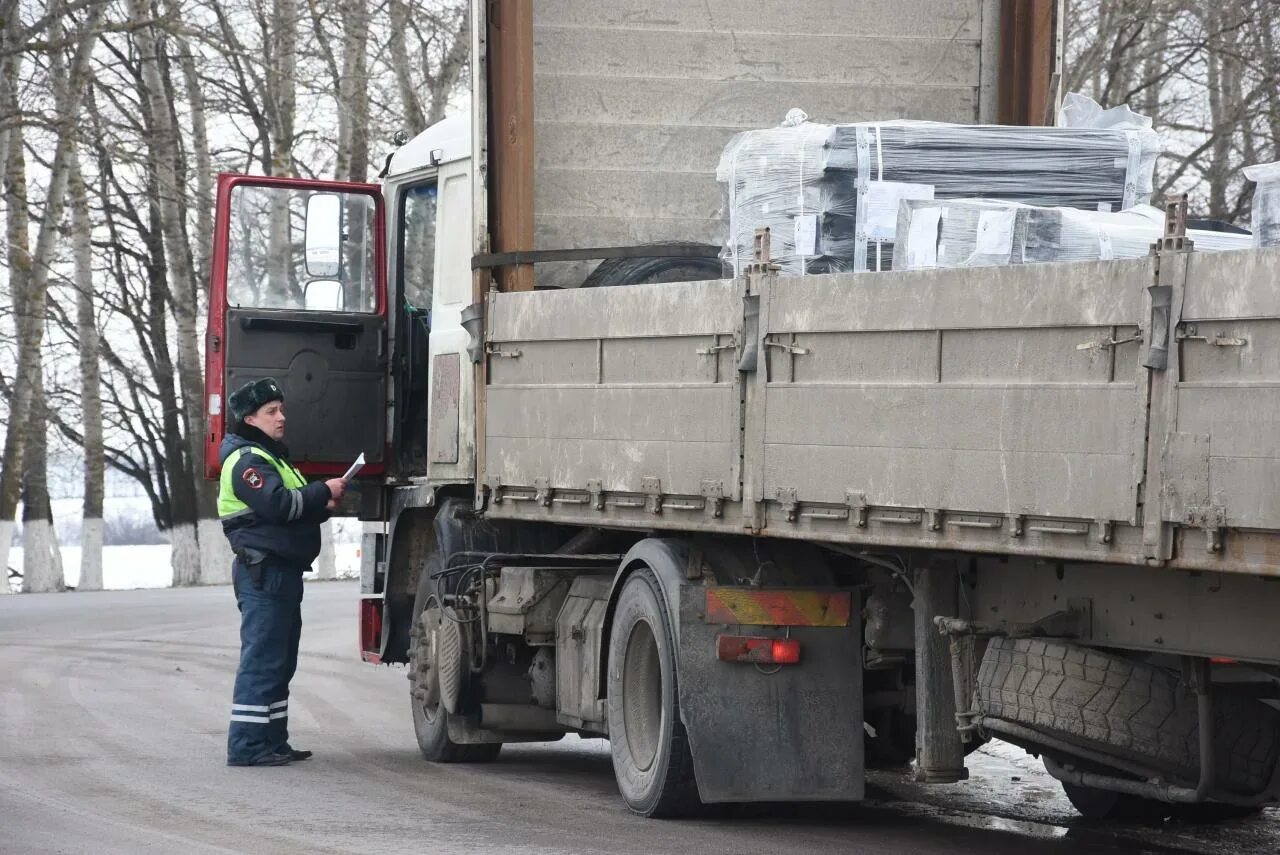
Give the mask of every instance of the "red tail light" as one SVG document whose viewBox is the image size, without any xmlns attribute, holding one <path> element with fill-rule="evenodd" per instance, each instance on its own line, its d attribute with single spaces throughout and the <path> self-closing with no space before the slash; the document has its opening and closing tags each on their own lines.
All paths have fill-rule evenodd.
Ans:
<svg viewBox="0 0 1280 855">
<path fill-rule="evenodd" d="M 722 661 L 767 664 L 797 664 L 800 660 L 800 643 L 797 639 L 722 635 L 717 637 L 718 657 Z"/>
<path fill-rule="evenodd" d="M 382 619 L 383 600 L 379 598 L 366 598 L 359 601 L 359 626 L 361 653 L 362 659 L 367 662 L 381 663 Z"/>
</svg>

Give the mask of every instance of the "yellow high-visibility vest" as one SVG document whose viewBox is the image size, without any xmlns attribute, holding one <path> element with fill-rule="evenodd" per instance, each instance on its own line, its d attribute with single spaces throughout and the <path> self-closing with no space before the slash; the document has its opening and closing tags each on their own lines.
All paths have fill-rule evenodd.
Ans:
<svg viewBox="0 0 1280 855">
<path fill-rule="evenodd" d="M 248 445 L 237 449 L 230 454 L 222 465 L 217 511 L 220 519 L 225 519 L 249 512 L 250 508 L 235 495 L 232 480 L 232 474 L 236 463 L 244 452 L 250 452 L 262 457 L 272 465 L 281 478 L 286 488 L 297 489 L 306 486 L 306 481 L 299 471 L 286 461 L 280 460 L 258 446 Z"/>
</svg>

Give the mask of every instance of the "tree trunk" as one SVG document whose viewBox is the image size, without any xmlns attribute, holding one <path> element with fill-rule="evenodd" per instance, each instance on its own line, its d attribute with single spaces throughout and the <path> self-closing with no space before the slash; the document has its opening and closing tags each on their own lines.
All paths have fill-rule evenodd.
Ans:
<svg viewBox="0 0 1280 855">
<path fill-rule="evenodd" d="M 392 60 L 391 67 L 395 77 L 401 105 L 401 118 L 410 137 L 419 133 L 427 127 L 427 122 L 412 74 L 412 67 L 406 44 L 406 39 L 410 24 L 410 9 L 405 0 L 390 0 L 388 46 Z"/>
<path fill-rule="evenodd" d="M 49 271 L 63 212 L 70 160 L 74 154 L 73 133 L 88 82 L 88 64 L 106 3 L 90 6 L 86 21 L 77 35 L 75 52 L 64 80 L 56 82 L 57 135 L 44 204 L 44 217 L 33 254 L 29 250 L 25 160 L 23 155 L 21 125 L 8 134 L 10 142 L 5 174 L 5 205 L 8 211 L 9 275 L 17 318 L 18 360 L 9 412 L 9 426 L 28 425 L 34 414 L 34 386 L 39 380 L 41 343 L 44 331 L 45 305 Z M 8 430 L 0 475 L 0 522 L 13 520 L 19 476 L 24 472 L 21 430 Z M 6 88 L 13 115 L 18 116 L 16 95 L 18 63 L 11 64 L 14 74 Z"/>
<path fill-rule="evenodd" d="M 154 24 L 138 28 L 133 35 L 138 50 L 144 113 L 149 121 L 149 166 L 155 178 L 151 188 L 156 202 L 166 251 L 170 306 L 176 326 L 178 383 L 182 402 L 180 435 L 185 438 L 185 473 L 171 472 L 171 479 L 190 478 L 190 516 L 175 517 L 172 533 L 174 585 L 199 583 L 200 563 L 197 536 L 199 497 L 204 485 L 195 460 L 203 446 L 199 441 L 203 431 L 203 381 L 198 347 L 196 316 L 198 291 L 184 220 L 185 182 L 177 167 L 180 142 L 170 108 L 175 95 L 165 73 L 167 57 L 163 54 Z M 138 22 L 158 17 L 147 0 L 130 0 L 130 15 Z"/>
<path fill-rule="evenodd" d="M 27 433 L 23 458 L 23 593 L 59 592 L 65 590 L 60 554 L 53 525 L 47 478 L 47 418 L 44 391 L 42 358 L 37 356 L 37 373 L 33 380 L 33 398 L 30 409 L 30 417 L 24 426 Z"/>
<path fill-rule="evenodd" d="M 321 550 L 315 564 L 317 580 L 332 580 L 337 578 L 336 565 L 336 558 L 333 535 L 333 521 L 327 521 L 321 525 Z"/>
<path fill-rule="evenodd" d="M 78 590 L 101 590 L 103 586 L 102 548 L 103 544 L 104 450 L 99 343 L 96 323 L 91 241 L 92 229 L 86 191 L 78 161 L 73 161 L 69 191 L 70 199 L 76 294 L 76 312 L 83 419 L 84 485 L 81 564 Z"/>
<path fill-rule="evenodd" d="M 29 313 L 26 302 L 31 263 L 29 252 L 29 222 L 25 160 L 22 128 L 15 117 L 13 129 L 4 136 L 10 147 L 0 153 L 4 158 L 3 195 L 6 217 L 7 269 L 19 341 L 30 335 L 29 325 L 23 322 Z M 0 586 L 0 594 L 9 592 L 8 579 L 9 553 L 21 485 L 23 431 L 18 428 L 19 422 L 14 416 L 17 395 L 10 395 L 9 416 L 0 468 L 0 572 L 4 573 L 5 581 Z M 21 69 L 20 54 L 16 52 L 4 58 L 0 68 L 5 78 L 0 90 L 0 113 L 18 117 L 17 80 Z M 11 21 L 6 30 L 16 30 Z"/>
<path fill-rule="evenodd" d="M 369 31 L 369 9 L 362 0 L 343 0 L 340 9 L 343 26 L 342 76 L 337 96 L 340 121 L 335 175 L 339 181 L 366 181 L 368 166 L 368 122 L 369 102 L 368 98 L 367 47 Z"/>
</svg>

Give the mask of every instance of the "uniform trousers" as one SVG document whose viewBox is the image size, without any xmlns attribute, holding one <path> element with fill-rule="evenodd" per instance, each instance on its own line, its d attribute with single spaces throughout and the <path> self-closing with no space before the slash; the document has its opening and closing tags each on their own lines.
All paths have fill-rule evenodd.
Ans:
<svg viewBox="0 0 1280 855">
<path fill-rule="evenodd" d="M 290 567 L 270 559 L 251 566 L 237 558 L 233 565 L 233 585 L 241 619 L 241 653 L 234 687 L 226 758 L 230 764 L 251 764 L 275 754 L 290 752 L 288 730 L 289 684 L 296 670 L 301 628 L 301 604 L 303 596 L 303 568 Z"/>
</svg>

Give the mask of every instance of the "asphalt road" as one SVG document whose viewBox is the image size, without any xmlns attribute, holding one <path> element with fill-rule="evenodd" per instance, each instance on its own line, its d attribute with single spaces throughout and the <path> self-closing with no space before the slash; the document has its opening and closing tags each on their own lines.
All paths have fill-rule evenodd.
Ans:
<svg viewBox="0 0 1280 855">
<path fill-rule="evenodd" d="M 225 731 L 237 651 L 237 615 L 229 588 L 0 596 L 0 853 L 270 852 L 616 853 L 897 853 L 1222 852 L 1280 851 L 1280 822 L 1274 814 L 1220 826 L 1099 826 L 1079 820 L 1034 760 L 1007 746 L 986 751 L 971 762 L 973 777 L 968 784 L 924 789 L 895 774 L 874 775 L 864 804 L 827 806 L 749 806 L 694 820 L 648 821 L 629 815 L 617 799 L 605 742 L 578 740 L 508 747 L 497 764 L 443 767 L 422 761 L 412 736 L 404 670 L 363 665 L 355 655 L 356 587 L 351 583 L 309 584 L 304 605 L 303 655 L 290 702 L 293 744 L 317 751 L 316 759 L 284 768 L 238 769 L 224 766 Z"/>
</svg>

